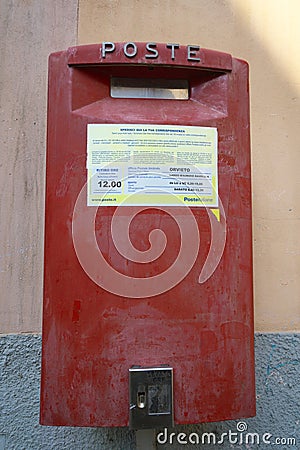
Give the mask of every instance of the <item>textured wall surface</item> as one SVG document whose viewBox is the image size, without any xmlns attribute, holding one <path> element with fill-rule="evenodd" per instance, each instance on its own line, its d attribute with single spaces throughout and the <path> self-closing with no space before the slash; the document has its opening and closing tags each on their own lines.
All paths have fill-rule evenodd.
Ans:
<svg viewBox="0 0 300 450">
<path fill-rule="evenodd" d="M 39 425 L 39 390 L 41 337 L 37 335 L 9 335 L 0 337 L 0 450 L 46 450 L 50 449 L 69 450 L 135 450 L 135 434 L 126 428 L 107 429 L 94 428 L 43 427 Z M 257 334 L 256 339 L 257 407 L 257 417 L 245 420 L 249 433 L 258 433 L 261 439 L 264 433 L 271 433 L 270 442 L 274 443 L 276 438 L 296 438 L 296 445 L 281 444 L 275 447 L 281 450 L 288 448 L 300 449 L 300 412 L 299 408 L 300 390 L 300 358 L 299 354 L 300 334 Z M 181 444 L 176 441 L 170 444 L 170 433 L 196 433 L 201 437 L 202 433 L 213 432 L 220 440 L 222 433 L 237 432 L 237 421 L 197 425 L 180 426 L 168 431 L 168 444 L 158 444 L 156 448 L 168 450 L 183 448 L 190 449 L 198 447 L 192 444 Z M 233 444 L 224 438 L 224 443 L 216 446 L 225 449 L 246 449 L 250 448 L 269 449 L 270 445 L 261 443 L 258 447 L 245 444 Z M 208 444 L 200 447 L 207 450 L 214 446 Z"/>
<path fill-rule="evenodd" d="M 76 44 L 77 22 L 77 0 L 25 0 L 0 0 L 0 106 L 0 134 L 1 138 L 0 155 L 0 327 L 0 333 L 27 332 L 39 332 L 41 327 L 41 304 L 43 261 L 44 197 L 44 171 L 45 153 L 48 55 L 52 52 Z"/>
</svg>

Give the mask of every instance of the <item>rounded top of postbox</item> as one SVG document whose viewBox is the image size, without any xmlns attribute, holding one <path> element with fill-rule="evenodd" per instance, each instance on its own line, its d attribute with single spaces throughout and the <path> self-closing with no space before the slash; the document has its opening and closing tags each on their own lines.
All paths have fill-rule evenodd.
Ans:
<svg viewBox="0 0 300 450">
<path fill-rule="evenodd" d="M 175 43 L 135 42 L 111 42 L 107 41 L 102 43 L 70 47 L 67 51 L 68 57 L 68 65 L 123 64 L 167 65 L 170 66 L 189 66 L 224 71 L 228 71 L 232 70 L 232 58 L 230 54 L 222 52 L 202 48 L 198 45 L 183 45 Z"/>
</svg>

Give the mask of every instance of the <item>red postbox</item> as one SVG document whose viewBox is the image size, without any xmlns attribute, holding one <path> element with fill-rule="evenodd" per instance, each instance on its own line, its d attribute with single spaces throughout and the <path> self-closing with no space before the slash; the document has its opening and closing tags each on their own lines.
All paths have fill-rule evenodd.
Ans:
<svg viewBox="0 0 300 450">
<path fill-rule="evenodd" d="M 248 64 L 228 54 L 192 46 L 173 44 L 105 42 L 101 44 L 73 47 L 50 56 L 49 73 L 43 332 L 41 403 L 41 423 L 47 425 L 92 426 L 127 426 L 130 418 L 142 428 L 168 423 L 186 424 L 248 417 L 255 415 L 250 162 Z M 169 414 L 170 422 L 162 421 Z M 136 420 L 135 411 L 142 414 Z"/>
</svg>

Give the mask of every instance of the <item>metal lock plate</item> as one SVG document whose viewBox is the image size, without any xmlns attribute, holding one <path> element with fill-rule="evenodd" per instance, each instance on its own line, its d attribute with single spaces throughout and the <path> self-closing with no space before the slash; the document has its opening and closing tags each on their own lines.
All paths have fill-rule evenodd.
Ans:
<svg viewBox="0 0 300 450">
<path fill-rule="evenodd" d="M 141 429 L 163 427 L 171 427 L 174 425 L 173 412 L 173 368 L 166 366 L 146 368 L 138 366 L 133 366 L 129 371 L 129 425 L 131 429 Z"/>
</svg>

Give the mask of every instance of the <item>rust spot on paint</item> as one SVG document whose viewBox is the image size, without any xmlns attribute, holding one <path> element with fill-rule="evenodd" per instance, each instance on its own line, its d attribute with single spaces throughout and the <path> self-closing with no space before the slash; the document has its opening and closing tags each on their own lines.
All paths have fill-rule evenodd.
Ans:
<svg viewBox="0 0 300 450">
<path fill-rule="evenodd" d="M 77 322 L 79 321 L 81 306 L 81 300 L 75 300 L 73 306 L 73 310 L 72 321 L 76 323 Z"/>
<path fill-rule="evenodd" d="M 204 356 L 213 352 L 217 350 L 218 346 L 217 338 L 215 333 L 212 331 L 209 330 L 205 331 L 201 331 L 200 334 L 200 342 L 202 355 Z"/>
<path fill-rule="evenodd" d="M 219 162 L 231 167 L 233 167 L 235 164 L 235 158 L 227 154 L 219 153 Z"/>
<path fill-rule="evenodd" d="M 234 322 L 227 322 L 222 324 L 221 327 L 221 331 L 222 335 L 226 338 L 235 339 L 244 339 L 248 337 L 249 335 L 249 327 L 243 323 L 242 322 L 238 322 L 232 321 Z"/>
</svg>

